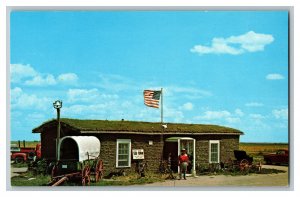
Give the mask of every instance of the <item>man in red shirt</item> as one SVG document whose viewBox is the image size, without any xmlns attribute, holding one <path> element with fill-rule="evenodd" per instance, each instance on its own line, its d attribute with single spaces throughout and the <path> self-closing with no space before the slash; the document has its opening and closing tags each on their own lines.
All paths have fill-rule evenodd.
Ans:
<svg viewBox="0 0 300 197">
<path fill-rule="evenodd" d="M 182 174 L 183 172 L 183 177 L 186 181 L 186 173 L 189 160 L 189 158 L 187 154 L 186 155 L 186 150 L 183 148 L 181 151 L 181 155 L 179 155 L 178 160 L 178 164 L 180 167 L 180 179 L 182 178 Z"/>
</svg>

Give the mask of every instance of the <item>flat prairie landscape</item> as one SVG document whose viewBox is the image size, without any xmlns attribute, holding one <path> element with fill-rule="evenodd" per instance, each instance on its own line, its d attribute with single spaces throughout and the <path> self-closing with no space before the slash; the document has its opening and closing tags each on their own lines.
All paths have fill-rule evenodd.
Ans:
<svg viewBox="0 0 300 197">
<path fill-rule="evenodd" d="M 276 150 L 281 149 L 289 149 L 289 145 L 286 143 L 240 143 L 239 148 L 240 150 L 244 150 L 245 151 L 249 154 L 256 155 L 260 155 L 268 153 L 276 152 Z"/>
</svg>

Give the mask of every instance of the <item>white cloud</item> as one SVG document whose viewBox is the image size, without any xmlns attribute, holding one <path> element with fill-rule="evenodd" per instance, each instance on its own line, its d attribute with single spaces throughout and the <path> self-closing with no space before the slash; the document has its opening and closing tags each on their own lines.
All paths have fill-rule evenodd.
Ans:
<svg viewBox="0 0 300 197">
<path fill-rule="evenodd" d="M 280 74 L 272 73 L 274 74 L 268 74 L 266 77 L 267 80 L 280 80 L 285 78 Z"/>
<path fill-rule="evenodd" d="M 94 100 L 98 97 L 100 97 L 98 89 L 94 88 L 92 89 L 69 89 L 67 93 L 69 103 L 70 102 L 76 102 L 80 101 L 85 102 L 90 102 Z"/>
<path fill-rule="evenodd" d="M 235 123 L 239 123 L 240 122 L 240 118 L 236 117 L 230 117 L 226 118 L 226 120 L 227 122 L 232 124 Z"/>
<path fill-rule="evenodd" d="M 13 83 L 17 83 L 24 79 L 33 77 L 37 75 L 37 73 L 30 65 L 16 64 L 11 64 L 10 67 L 11 82 Z"/>
<path fill-rule="evenodd" d="M 266 119 L 264 118 L 266 117 L 260 114 L 249 114 L 250 118 L 258 120 Z"/>
<path fill-rule="evenodd" d="M 78 76 L 74 73 L 63 73 L 65 74 L 60 74 L 57 78 L 58 81 L 61 82 L 70 84 L 72 83 L 76 83 L 78 79 Z"/>
<path fill-rule="evenodd" d="M 226 54 L 237 55 L 242 54 L 246 52 L 252 52 L 263 51 L 265 46 L 273 42 L 274 41 L 274 37 L 272 35 L 266 34 L 255 33 L 254 31 L 250 31 L 245 34 L 237 36 L 231 36 L 227 38 L 213 38 L 212 41 L 211 46 L 197 45 L 196 45 L 191 49 L 191 53 L 192 52 L 200 54 Z"/>
<path fill-rule="evenodd" d="M 225 110 L 223 111 L 208 111 L 204 112 L 204 115 L 203 116 L 199 116 L 200 119 L 208 120 L 219 119 L 223 118 L 227 118 L 231 116 L 231 113 Z"/>
<path fill-rule="evenodd" d="M 74 85 L 77 81 L 78 80 L 78 76 L 74 73 L 66 73 L 60 74 L 57 78 L 57 80 L 52 74 L 44 73 L 40 73 L 33 68 L 33 67 L 29 65 L 17 64 L 11 64 L 11 82 L 14 83 L 23 83 L 28 86 L 44 86 L 55 85 L 58 83 L 66 84 L 70 84 Z"/>
<path fill-rule="evenodd" d="M 235 113 L 232 113 L 226 110 L 218 111 L 205 111 L 203 115 L 197 116 L 193 118 L 196 120 L 198 120 L 205 123 L 212 124 L 231 124 L 228 126 L 232 126 L 232 124 L 239 123 L 241 122 L 241 117 L 245 115 L 244 114 L 241 109 L 237 109 L 233 112 Z"/>
<path fill-rule="evenodd" d="M 11 97 L 11 100 L 14 101 L 15 100 L 22 95 L 23 92 L 21 88 L 17 87 L 16 87 L 12 89 L 11 89 L 10 93 Z"/>
<path fill-rule="evenodd" d="M 182 122 L 184 118 L 184 115 L 182 111 L 174 109 L 175 108 L 171 108 L 165 107 L 164 110 L 165 108 L 164 113 L 164 118 L 171 120 L 174 122 Z"/>
<path fill-rule="evenodd" d="M 280 109 L 276 110 L 278 109 L 272 110 L 272 113 L 276 119 L 288 119 L 288 110 L 287 108 L 285 109 Z"/>
<path fill-rule="evenodd" d="M 142 108 L 139 110 L 135 110 L 135 113 L 134 118 L 138 120 L 147 121 L 151 121 L 156 122 L 160 121 L 160 113 L 159 115 L 160 111 L 159 110 L 151 109 L 144 107 L 146 108 Z M 166 111 L 165 109 L 164 111 Z M 127 117 L 126 118 L 127 120 Z"/>
<path fill-rule="evenodd" d="M 48 107 L 52 107 L 52 101 L 50 98 L 46 97 L 38 97 L 37 95 L 33 94 L 28 94 L 24 93 L 22 89 L 18 87 L 11 89 L 11 107 L 14 109 L 33 109 L 44 110 L 50 108 Z"/>
<path fill-rule="evenodd" d="M 264 105 L 264 104 L 256 102 L 249 102 L 251 103 L 246 103 L 245 106 L 250 107 L 260 107 Z"/>
<path fill-rule="evenodd" d="M 188 102 L 184 104 L 180 107 L 180 109 L 189 111 L 193 109 L 194 106 L 193 105 L 191 102 Z"/>
<path fill-rule="evenodd" d="M 266 123 L 267 121 L 266 119 L 267 117 L 261 114 L 249 114 L 250 119 L 249 123 L 245 123 L 247 124 L 252 123 L 249 126 L 249 128 L 255 128 L 257 130 L 267 129 L 270 126 Z"/>
<path fill-rule="evenodd" d="M 243 53 L 243 50 L 229 46 L 225 39 L 221 38 L 214 38 L 212 41 L 212 46 L 207 47 L 209 46 L 198 45 L 194 46 L 195 47 L 191 49 L 191 52 L 195 52 L 201 54 L 207 54 L 211 53 L 220 54 L 226 54 L 237 55 Z"/>
<path fill-rule="evenodd" d="M 246 50 L 250 52 L 263 51 L 265 46 L 266 45 L 271 43 L 274 41 L 274 37 L 272 35 L 266 34 L 262 34 L 256 33 L 253 31 L 251 31 L 243 35 L 237 36 L 232 36 L 227 39 L 227 42 L 230 43 L 237 44 L 241 44 L 241 48 Z"/>
<path fill-rule="evenodd" d="M 30 80 L 26 80 L 24 84 L 30 86 L 43 86 L 52 85 L 56 85 L 57 83 L 53 75 L 49 74 L 47 74 L 44 78 L 42 75 L 38 75 L 34 77 Z"/>
<path fill-rule="evenodd" d="M 243 116 L 244 114 L 241 109 L 236 109 L 235 112 L 236 115 L 239 116 Z"/>
<path fill-rule="evenodd" d="M 100 94 L 99 90 L 95 88 L 91 89 L 69 89 L 67 93 L 69 103 L 70 102 L 81 102 L 100 103 L 104 103 L 102 102 L 118 99 L 118 95 L 114 94 Z"/>
</svg>

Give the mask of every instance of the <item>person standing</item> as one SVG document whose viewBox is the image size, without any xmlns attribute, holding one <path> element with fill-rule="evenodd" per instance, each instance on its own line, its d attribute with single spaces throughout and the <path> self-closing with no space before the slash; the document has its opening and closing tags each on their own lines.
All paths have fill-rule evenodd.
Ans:
<svg viewBox="0 0 300 197">
<path fill-rule="evenodd" d="M 180 168 L 180 179 L 182 179 L 182 175 L 183 173 L 183 177 L 186 181 L 186 177 L 187 167 L 189 162 L 189 158 L 187 154 L 185 149 L 183 148 L 181 151 L 181 155 L 179 155 L 178 160 L 178 164 Z"/>
</svg>

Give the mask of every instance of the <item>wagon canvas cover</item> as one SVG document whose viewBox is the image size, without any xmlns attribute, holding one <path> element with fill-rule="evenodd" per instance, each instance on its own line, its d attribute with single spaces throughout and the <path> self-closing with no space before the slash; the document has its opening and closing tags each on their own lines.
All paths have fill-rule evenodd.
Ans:
<svg viewBox="0 0 300 197">
<path fill-rule="evenodd" d="M 70 139 L 74 141 L 77 145 L 78 151 L 78 158 L 80 162 L 81 162 L 88 159 L 88 158 L 93 159 L 96 157 L 98 157 L 100 153 L 100 142 L 98 138 L 93 136 L 66 136 L 61 139 L 59 143 L 59 151 L 60 149 L 61 151 L 61 147 L 65 140 Z M 59 152 L 59 159 L 61 156 L 60 151 Z M 68 147 L 71 148 L 75 148 L 73 147 Z"/>
</svg>

